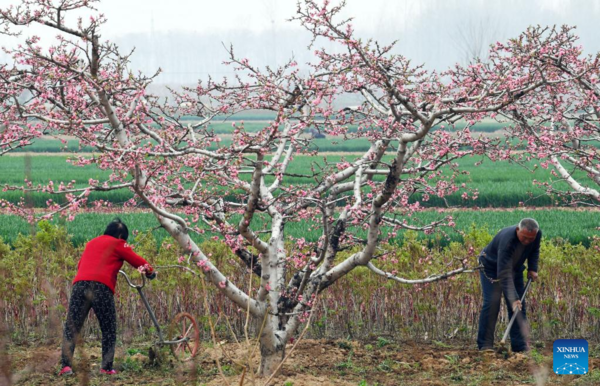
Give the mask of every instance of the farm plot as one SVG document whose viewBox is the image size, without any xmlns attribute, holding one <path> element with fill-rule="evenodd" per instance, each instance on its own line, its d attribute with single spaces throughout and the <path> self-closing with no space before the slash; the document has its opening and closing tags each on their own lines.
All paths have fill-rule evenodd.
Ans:
<svg viewBox="0 0 600 386">
<path fill-rule="evenodd" d="M 523 217 L 532 217 L 538 219 L 546 239 L 560 239 L 573 244 L 582 244 L 588 246 L 598 233 L 597 211 L 557 209 L 528 209 L 502 210 L 456 210 L 446 211 L 428 210 L 421 213 L 417 224 L 423 224 L 440 219 L 450 214 L 457 225 L 453 228 L 446 227 L 430 236 L 419 234 L 420 238 L 429 240 L 431 245 L 447 245 L 451 242 L 462 242 L 464 234 L 475 228 L 483 230 L 493 234 L 504 227 L 515 224 Z M 130 228 L 142 232 L 151 231 L 159 244 L 168 236 L 165 231 L 157 227 L 157 221 L 150 212 L 114 210 L 106 213 L 89 212 L 79 214 L 71 223 L 62 218 L 53 219 L 53 223 L 64 225 L 76 245 L 80 245 L 102 233 L 107 223 L 117 216 L 124 220 Z M 20 234 L 27 235 L 32 233 L 32 228 L 26 221 L 16 216 L 4 215 L 0 217 L 0 233 L 5 242 L 12 244 Z M 316 241 L 321 236 L 317 219 L 315 223 L 307 222 L 298 222 L 287 224 L 286 231 L 294 238 L 304 237 L 308 241 Z M 192 236 L 196 241 L 201 242 L 211 237 L 211 233 L 207 230 L 205 234 Z M 257 221 L 252 224 L 258 230 L 270 224 L 266 218 L 262 224 Z M 355 235 L 362 238 L 366 235 L 366 231 L 361 231 Z M 403 241 L 403 233 L 399 233 L 397 242 Z M 239 221 L 240 216 L 232 216 L 232 222 Z M 391 228 L 383 227 L 383 232 L 388 232 Z"/>
<path fill-rule="evenodd" d="M 535 185 L 532 181 L 549 182 L 549 172 L 539 167 L 537 162 L 533 161 L 525 163 L 525 167 L 504 161 L 494 162 L 477 158 L 465 158 L 459 162 L 460 169 L 467 173 L 457 177 L 457 182 L 478 191 L 477 198 L 465 200 L 461 196 L 464 190 L 445 197 L 444 199 L 434 198 L 421 203 L 427 207 L 442 207 L 453 206 L 486 208 L 491 207 L 497 208 L 527 206 L 548 206 L 556 204 L 556 199 L 547 195 L 544 190 Z M 94 164 L 84 167 L 73 166 L 67 162 L 68 156 L 25 155 L 2 158 L 3 179 L 1 184 L 14 185 L 23 184 L 25 178 L 34 185 L 47 183 L 48 180 L 53 180 L 57 186 L 62 181 L 66 183 L 74 181 L 76 187 L 83 187 L 90 178 L 101 181 L 110 178 L 110 172 L 98 169 Z M 333 168 L 341 161 L 354 159 L 356 155 L 349 154 L 334 154 L 317 157 L 305 156 L 296 156 L 290 166 L 289 173 L 294 175 L 284 178 L 284 185 L 300 185 L 319 178 L 318 174 L 321 168 L 329 167 Z M 91 192 L 90 197 L 91 202 L 100 199 L 117 204 L 122 203 L 133 197 L 132 193 L 127 190 L 105 192 Z M 33 207 L 43 207 L 50 198 L 59 203 L 63 201 L 60 195 L 53 195 L 45 193 L 32 193 L 27 198 Z M 18 202 L 25 195 L 20 191 L 2 191 L 0 195 L 0 199 L 5 199 L 11 202 Z M 267 176 L 266 183 L 271 183 L 275 177 Z M 558 181 L 555 185 L 564 187 L 563 182 Z M 418 199 L 420 195 L 415 195 L 414 200 Z M 383 176 L 374 177 L 381 180 Z M 251 179 L 249 174 L 246 179 Z"/>
</svg>

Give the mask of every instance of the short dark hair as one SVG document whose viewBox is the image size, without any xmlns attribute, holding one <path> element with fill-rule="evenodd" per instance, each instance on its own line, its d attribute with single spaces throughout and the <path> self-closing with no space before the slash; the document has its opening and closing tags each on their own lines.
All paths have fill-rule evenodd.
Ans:
<svg viewBox="0 0 600 386">
<path fill-rule="evenodd" d="M 105 230 L 104 235 L 108 235 L 120 239 L 127 241 L 129 233 L 126 224 L 122 222 L 121 218 L 116 217 L 109 223 Z"/>
</svg>

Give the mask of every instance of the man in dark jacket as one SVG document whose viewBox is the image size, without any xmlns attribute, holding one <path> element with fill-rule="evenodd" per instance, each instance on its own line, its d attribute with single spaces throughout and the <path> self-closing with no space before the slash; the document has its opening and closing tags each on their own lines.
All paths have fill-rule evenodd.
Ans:
<svg viewBox="0 0 600 386">
<path fill-rule="evenodd" d="M 510 329 L 511 344 L 513 352 L 527 351 L 529 347 L 523 335 L 523 328 L 526 317 L 525 304 L 521 304 L 520 299 L 524 292 L 524 284 L 523 273 L 526 260 L 528 271 L 527 277 L 535 281 L 537 277 L 540 244 L 542 233 L 537 222 L 533 219 L 525 218 L 516 226 L 512 226 L 501 230 L 484 249 L 479 259 L 484 268 L 480 272 L 483 295 L 483 304 L 480 316 L 477 342 L 480 350 L 493 349 L 495 328 L 500 307 L 501 295 L 504 294 L 510 318 L 519 309 L 522 313 L 522 319 L 517 316 L 518 320 Z"/>
</svg>

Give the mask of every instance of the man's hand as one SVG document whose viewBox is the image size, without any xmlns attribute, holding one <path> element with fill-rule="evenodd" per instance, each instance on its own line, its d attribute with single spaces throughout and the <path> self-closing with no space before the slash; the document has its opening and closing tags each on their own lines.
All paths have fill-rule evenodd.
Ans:
<svg viewBox="0 0 600 386">
<path fill-rule="evenodd" d="M 521 311 L 522 309 L 522 304 L 520 300 L 515 300 L 517 301 L 514 301 L 512 306 L 513 312 Z"/>
<path fill-rule="evenodd" d="M 528 271 L 527 277 L 533 281 L 531 282 L 533 282 L 537 281 L 538 277 L 538 273 L 534 271 Z"/>
</svg>

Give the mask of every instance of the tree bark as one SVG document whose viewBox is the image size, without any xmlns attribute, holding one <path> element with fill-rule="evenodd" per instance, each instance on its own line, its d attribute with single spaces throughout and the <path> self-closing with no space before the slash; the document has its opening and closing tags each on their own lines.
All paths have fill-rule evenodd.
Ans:
<svg viewBox="0 0 600 386">
<path fill-rule="evenodd" d="M 263 331 L 260 338 L 260 344 L 261 360 L 259 370 L 259 376 L 268 377 L 272 375 L 283 360 L 285 356 L 285 344 L 274 331 Z M 269 315 L 267 319 L 278 319 L 277 317 Z M 274 320 L 267 320 L 267 324 L 277 322 Z"/>
</svg>

